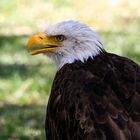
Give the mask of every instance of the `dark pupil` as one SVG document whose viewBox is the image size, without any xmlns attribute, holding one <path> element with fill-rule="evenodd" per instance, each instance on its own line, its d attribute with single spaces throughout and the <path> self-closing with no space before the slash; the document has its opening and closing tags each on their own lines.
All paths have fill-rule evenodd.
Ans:
<svg viewBox="0 0 140 140">
<path fill-rule="evenodd" d="M 61 41 L 63 40 L 63 36 L 58 36 L 58 40 Z"/>
</svg>

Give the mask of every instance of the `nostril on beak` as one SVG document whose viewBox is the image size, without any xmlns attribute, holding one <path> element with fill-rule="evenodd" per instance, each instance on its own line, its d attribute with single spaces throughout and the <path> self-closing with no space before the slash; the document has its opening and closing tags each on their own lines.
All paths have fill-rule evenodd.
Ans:
<svg viewBox="0 0 140 140">
<path fill-rule="evenodd" d="M 38 37 L 42 40 L 44 38 L 40 36 Z"/>
</svg>

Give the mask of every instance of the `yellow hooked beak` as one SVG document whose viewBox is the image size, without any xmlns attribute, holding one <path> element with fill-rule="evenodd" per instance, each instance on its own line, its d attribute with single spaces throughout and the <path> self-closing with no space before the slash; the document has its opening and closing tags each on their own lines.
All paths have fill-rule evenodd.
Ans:
<svg viewBox="0 0 140 140">
<path fill-rule="evenodd" d="M 47 34 L 43 33 L 39 34 L 37 34 L 32 36 L 29 40 L 26 47 L 27 47 L 28 51 L 31 52 L 32 55 L 40 54 L 41 53 L 52 52 L 57 49 L 60 45 L 56 40 L 55 42 L 55 40 L 48 37 L 47 38 Z"/>
</svg>

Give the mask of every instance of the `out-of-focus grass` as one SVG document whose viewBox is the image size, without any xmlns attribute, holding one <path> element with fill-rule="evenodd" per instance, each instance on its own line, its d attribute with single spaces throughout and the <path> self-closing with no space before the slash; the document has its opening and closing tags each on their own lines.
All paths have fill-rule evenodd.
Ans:
<svg viewBox="0 0 140 140">
<path fill-rule="evenodd" d="M 35 56 L 30 55 L 25 48 L 25 46 L 30 34 L 39 31 L 40 27 L 43 27 L 52 22 L 57 22 L 62 20 L 73 19 L 80 20 L 97 29 L 101 36 L 107 50 L 114 53 L 128 57 L 140 64 L 140 24 L 139 6 L 140 2 L 134 1 L 132 4 L 126 0 L 117 2 L 116 4 L 112 1 L 101 0 L 95 1 L 91 0 L 87 0 L 86 4 L 80 0 L 75 1 L 67 0 L 21 0 L 15 0 L 11 1 L 7 0 L 1 0 L 0 3 L 0 139 L 5 140 L 43 140 L 45 136 L 44 131 L 45 110 L 51 86 L 56 70 L 54 63 L 48 58 L 41 55 Z"/>
<path fill-rule="evenodd" d="M 44 126 L 45 118 L 46 106 L 42 105 L 26 105 L 22 106 L 17 104 L 16 105 L 10 104 L 4 104 L 4 105 L 0 107 L 0 131 L 1 131 L 0 135 L 0 139 L 3 140 L 43 140 L 45 136 L 45 131 L 43 130 Z"/>
<path fill-rule="evenodd" d="M 139 40 L 140 33 L 138 32 L 120 31 L 122 32 L 100 32 L 104 42 L 105 46 L 105 47 L 108 52 L 115 53 L 122 56 L 127 57 L 131 59 L 137 63 L 140 64 L 140 38 Z"/>
</svg>

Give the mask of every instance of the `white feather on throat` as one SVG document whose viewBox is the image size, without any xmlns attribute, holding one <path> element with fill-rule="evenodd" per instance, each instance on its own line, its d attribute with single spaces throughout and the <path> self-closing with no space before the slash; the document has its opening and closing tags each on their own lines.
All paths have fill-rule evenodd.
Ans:
<svg viewBox="0 0 140 140">
<path fill-rule="evenodd" d="M 48 53 L 44 54 L 52 58 L 56 63 L 59 69 L 65 65 L 66 64 L 70 64 L 75 62 L 75 60 L 79 60 L 82 62 L 84 62 L 90 57 L 94 59 L 94 57 L 101 53 L 104 48 L 103 44 L 100 38 L 97 34 L 97 33 L 87 26 L 77 21 L 65 21 L 49 27 L 46 31 L 48 36 L 63 35 L 67 38 L 62 42 L 61 43 L 61 47 L 54 52 L 52 53 Z"/>
</svg>

